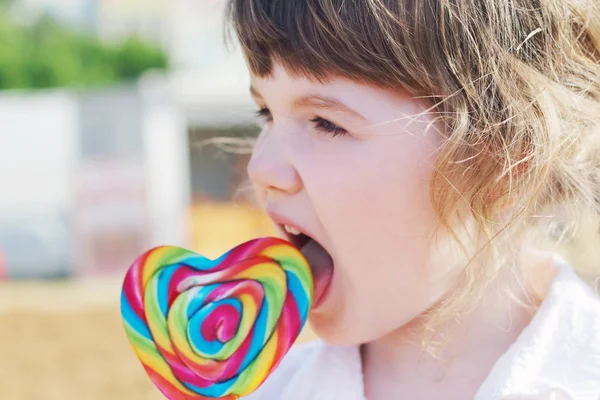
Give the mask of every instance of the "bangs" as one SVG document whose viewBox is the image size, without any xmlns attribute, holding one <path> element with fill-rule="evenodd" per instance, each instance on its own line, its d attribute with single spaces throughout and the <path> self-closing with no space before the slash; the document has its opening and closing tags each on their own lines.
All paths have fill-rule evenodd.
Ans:
<svg viewBox="0 0 600 400">
<path fill-rule="evenodd" d="M 412 45 L 423 40 L 423 31 L 410 31 L 406 22 L 412 10 L 404 9 L 400 1 L 388 1 L 388 5 L 379 2 L 332 0 L 230 0 L 227 9 L 228 26 L 233 29 L 241 45 L 251 73 L 262 78 L 271 74 L 274 62 L 281 64 L 291 75 L 314 78 L 322 82 L 333 76 L 339 76 L 380 86 L 415 91 L 418 85 L 413 71 L 420 68 L 418 60 L 427 58 Z M 426 43 L 416 47 L 425 48 Z M 420 79 L 424 78 L 421 70 Z"/>
</svg>

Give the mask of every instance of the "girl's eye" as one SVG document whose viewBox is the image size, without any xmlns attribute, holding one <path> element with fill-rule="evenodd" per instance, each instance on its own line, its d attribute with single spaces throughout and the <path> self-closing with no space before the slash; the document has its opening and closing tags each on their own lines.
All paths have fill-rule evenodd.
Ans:
<svg viewBox="0 0 600 400">
<path fill-rule="evenodd" d="M 269 122 L 273 119 L 272 118 L 271 114 L 268 108 L 264 108 L 257 110 L 255 113 L 256 117 L 262 122 Z"/>
<path fill-rule="evenodd" d="M 331 134 L 333 137 L 346 135 L 348 132 L 344 129 L 325 119 L 320 117 L 316 117 L 310 120 L 315 126 L 319 131 Z M 256 117 L 264 123 L 271 122 L 273 118 L 268 108 L 262 108 L 255 112 Z"/>
<path fill-rule="evenodd" d="M 310 121 L 313 122 L 318 130 L 331 134 L 333 137 L 346 135 L 348 132 L 344 129 L 327 120 L 320 117 L 315 118 Z"/>
</svg>

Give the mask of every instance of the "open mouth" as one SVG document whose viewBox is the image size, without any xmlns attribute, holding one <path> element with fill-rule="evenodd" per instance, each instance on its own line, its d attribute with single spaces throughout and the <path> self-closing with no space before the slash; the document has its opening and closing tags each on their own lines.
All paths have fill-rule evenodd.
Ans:
<svg viewBox="0 0 600 400">
<path fill-rule="evenodd" d="M 306 259 L 312 271 L 314 282 L 314 291 L 313 308 L 316 308 L 324 300 L 325 295 L 333 277 L 334 265 L 333 258 L 321 244 L 311 237 L 303 233 L 293 234 L 286 231 L 284 227 L 281 227 L 287 238 L 295 247 L 299 249 Z"/>
<path fill-rule="evenodd" d="M 296 235 L 289 233 L 285 232 L 288 239 L 296 248 L 301 249 L 311 240 L 313 240 L 312 238 L 308 236 L 303 233 Z"/>
</svg>

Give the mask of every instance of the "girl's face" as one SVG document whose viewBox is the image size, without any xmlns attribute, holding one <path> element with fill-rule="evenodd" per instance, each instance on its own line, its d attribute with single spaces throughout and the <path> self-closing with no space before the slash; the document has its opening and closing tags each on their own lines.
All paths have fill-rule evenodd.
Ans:
<svg viewBox="0 0 600 400">
<path fill-rule="evenodd" d="M 435 153 L 443 141 L 432 115 L 425 112 L 427 106 L 407 95 L 344 79 L 334 79 L 324 84 L 309 79 L 292 77 L 278 64 L 269 78 L 253 77 L 251 92 L 265 123 L 247 168 L 259 200 L 284 235 L 281 223 L 287 222 L 317 240 L 333 258 L 332 274 L 319 271 L 320 280 L 331 277 L 323 296 L 319 296 L 323 282 L 316 295 L 322 298 L 310 314 L 310 323 L 317 334 L 329 342 L 339 344 L 358 344 L 377 339 L 408 323 L 440 299 L 456 279 L 458 269 L 433 240 L 431 233 L 437 222 L 430 200 L 430 183 Z"/>
</svg>

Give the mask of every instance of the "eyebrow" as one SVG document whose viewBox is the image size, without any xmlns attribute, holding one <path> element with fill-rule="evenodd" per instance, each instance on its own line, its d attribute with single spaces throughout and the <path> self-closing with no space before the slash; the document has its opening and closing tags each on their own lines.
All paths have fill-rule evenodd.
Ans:
<svg viewBox="0 0 600 400">
<path fill-rule="evenodd" d="M 365 117 L 336 98 L 326 96 L 314 95 L 307 95 L 302 97 L 301 97 L 294 100 L 293 105 L 296 108 L 302 108 L 311 107 L 346 113 L 356 118 L 366 122 L 367 121 Z M 258 99 L 263 99 L 259 92 L 258 92 L 254 86 L 250 86 L 250 92 L 252 96 Z"/>
</svg>

